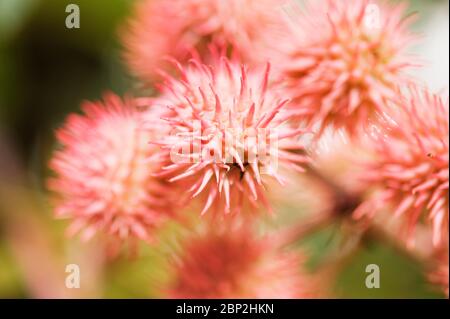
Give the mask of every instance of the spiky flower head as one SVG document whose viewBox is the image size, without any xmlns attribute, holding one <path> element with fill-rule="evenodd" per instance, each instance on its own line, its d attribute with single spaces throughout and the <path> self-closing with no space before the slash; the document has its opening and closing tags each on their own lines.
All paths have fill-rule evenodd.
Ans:
<svg viewBox="0 0 450 319">
<path fill-rule="evenodd" d="M 235 229 L 231 228 L 222 229 L 218 227 L 214 229 L 210 228 L 194 236 L 183 245 L 183 250 L 174 263 L 172 284 L 168 294 L 175 298 L 311 298 L 313 290 L 310 278 L 300 270 L 304 260 L 298 252 L 289 252 L 278 249 L 266 238 L 258 238 L 246 228 Z"/>
<path fill-rule="evenodd" d="M 404 19 L 405 4 L 389 4 L 385 1 L 351 0 L 319 0 L 307 2 L 304 10 L 294 7 L 287 16 L 287 39 L 278 42 L 279 56 L 280 78 L 284 81 L 287 89 L 293 100 L 291 106 L 298 115 L 307 119 L 309 123 L 318 125 L 321 133 L 328 126 L 345 129 L 351 137 L 356 137 L 366 128 L 377 113 L 382 112 L 387 100 L 393 97 L 393 89 L 396 84 L 407 79 L 404 73 L 412 64 L 413 59 L 404 52 L 415 38 L 408 30 L 409 20 Z"/>
<path fill-rule="evenodd" d="M 373 146 L 376 152 L 375 158 L 367 168 L 364 179 L 370 183 L 379 187 L 378 191 L 365 203 L 357 210 L 356 215 L 373 214 L 388 204 L 395 206 L 394 216 L 404 216 L 407 222 L 407 229 L 411 239 L 416 224 L 424 219 L 433 225 L 433 242 L 437 245 L 448 236 L 449 210 L 449 198 L 448 194 L 449 184 L 449 109 L 448 100 L 416 86 L 411 86 L 406 92 L 400 93 L 398 100 L 392 108 L 386 120 L 381 127 L 373 133 L 374 141 Z"/>
<path fill-rule="evenodd" d="M 56 213 L 58 217 L 72 219 L 71 225 L 68 229 L 69 234 L 81 233 L 82 239 L 87 240 L 99 233 L 104 234 L 115 243 L 124 241 L 129 238 L 149 241 L 153 240 L 153 231 L 164 221 L 173 214 L 170 187 L 163 181 L 152 175 L 158 167 L 153 163 L 149 163 L 148 158 L 154 154 L 156 147 L 149 145 L 152 135 L 151 131 L 139 129 L 145 113 L 136 111 L 136 105 L 132 99 L 123 100 L 112 94 L 106 94 L 103 102 L 85 102 L 82 107 L 84 115 L 73 114 L 68 117 L 64 126 L 57 131 L 56 136 L 61 146 L 55 153 L 49 165 L 57 175 L 49 180 L 49 188 L 56 193 Z"/>
<path fill-rule="evenodd" d="M 245 67 L 223 58 L 210 68 L 193 59 L 185 69 L 179 65 L 181 79 L 168 77 L 160 98 L 154 101 L 155 107 L 168 107 L 173 114 L 165 119 L 173 128 L 172 133 L 160 143 L 163 150 L 162 155 L 167 161 L 167 165 L 162 169 L 161 176 L 167 176 L 171 182 L 182 182 L 190 198 L 200 196 L 204 203 L 203 214 L 212 206 L 216 212 L 237 213 L 243 209 L 256 211 L 260 203 L 270 209 L 266 196 L 266 185 L 271 181 L 285 183 L 284 170 L 287 166 L 293 172 L 303 170 L 301 165 L 308 161 L 304 148 L 298 140 L 303 131 L 299 129 L 291 129 L 288 124 L 289 114 L 282 112 L 288 101 L 279 97 L 277 88 L 269 86 L 269 65 L 263 70 L 247 71 Z"/>
<path fill-rule="evenodd" d="M 279 25 L 281 20 L 276 10 L 285 0 L 141 0 L 136 4 L 133 17 L 129 21 L 128 26 L 122 34 L 122 38 L 126 49 L 125 58 L 132 71 L 146 81 L 151 81 L 158 77 L 158 70 L 162 66 L 171 67 L 163 59 L 169 56 L 183 62 L 189 58 L 194 51 L 200 54 L 204 60 L 208 52 L 208 47 L 211 43 L 233 53 L 248 62 L 259 61 L 258 51 L 253 50 L 256 44 L 263 45 L 265 30 Z"/>
</svg>

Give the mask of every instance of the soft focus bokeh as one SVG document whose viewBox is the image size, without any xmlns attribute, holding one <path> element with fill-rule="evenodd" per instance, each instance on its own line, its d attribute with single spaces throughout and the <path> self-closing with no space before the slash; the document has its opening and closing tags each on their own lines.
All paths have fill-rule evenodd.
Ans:
<svg viewBox="0 0 450 319">
<path fill-rule="evenodd" d="M 132 0 L 0 0 L 0 298 L 118 297 L 123 298 L 138 297 L 145 298 L 160 297 L 160 286 L 168 275 L 165 270 L 172 239 L 177 234 L 176 226 L 169 226 L 161 232 L 162 244 L 152 247 L 142 245 L 139 258 L 122 257 L 115 260 L 108 260 L 102 255 L 103 247 L 97 242 L 82 243 L 76 238 L 68 239 L 63 232 L 68 222 L 54 219 L 44 180 L 49 174 L 47 163 L 55 146 L 54 132 L 69 112 L 79 112 L 80 101 L 99 99 L 106 90 L 119 94 L 143 92 L 138 83 L 126 70 L 121 58 L 121 49 L 117 34 L 118 28 L 129 13 Z M 440 298 L 445 295 L 428 283 L 419 264 L 396 251 L 388 245 L 367 237 L 362 247 L 348 257 L 343 268 L 338 268 L 338 279 L 332 288 L 333 296 L 347 298 Z M 449 35 L 448 16 L 449 4 L 447 0 L 416 0 L 411 2 L 412 10 L 419 12 L 419 18 L 413 27 L 423 35 L 422 42 L 413 51 L 425 57 L 423 68 L 414 73 L 434 90 L 448 93 L 449 63 Z M 309 253 L 311 270 L 334 261 L 326 259 L 345 248 L 341 239 L 341 225 L 329 227 L 298 243 Z M 309 205 L 303 205 L 302 195 L 294 193 L 292 202 L 275 204 L 275 208 L 280 214 L 280 220 L 268 223 L 265 227 L 277 228 L 306 213 Z M 78 264 L 81 268 L 81 289 L 65 289 L 65 269 L 67 264 Z M 381 289 L 369 289 L 365 288 L 366 264 L 379 264 L 381 271 Z M 69 29 L 65 28 L 66 6 L 70 3 L 78 4 L 81 11 L 81 29 Z"/>
</svg>

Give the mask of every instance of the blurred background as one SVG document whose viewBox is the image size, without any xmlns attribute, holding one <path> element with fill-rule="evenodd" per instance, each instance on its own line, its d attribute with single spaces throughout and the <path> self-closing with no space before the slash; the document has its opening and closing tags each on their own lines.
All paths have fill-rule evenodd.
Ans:
<svg viewBox="0 0 450 319">
<path fill-rule="evenodd" d="M 81 101 L 99 99 L 104 91 L 111 90 L 119 94 L 139 91 L 139 85 L 127 72 L 121 60 L 117 29 L 129 13 L 132 0 L 0 0 L 0 298 L 109 297 L 159 297 L 155 283 L 165 276 L 163 269 L 165 259 L 159 247 L 144 247 L 140 258 L 133 260 L 125 258 L 112 261 L 105 260 L 97 243 L 82 244 L 76 239 L 67 239 L 64 235 L 65 221 L 53 219 L 44 181 L 48 174 L 47 163 L 55 145 L 53 134 L 69 112 L 77 112 Z M 334 296 L 346 298 L 442 298 L 442 294 L 427 283 L 420 266 L 408 258 L 398 254 L 389 247 L 375 242 L 369 242 L 347 264 L 339 274 L 334 289 Z M 415 74 L 437 91 L 448 92 L 449 64 L 449 3 L 445 0 L 416 0 L 411 2 L 411 11 L 418 11 L 419 18 L 413 27 L 423 35 L 422 42 L 413 50 L 425 57 L 426 66 Z M 326 250 L 332 249 L 336 230 L 326 229 L 300 243 L 310 252 L 312 271 Z M 81 289 L 65 289 L 65 266 L 72 263 L 79 264 L 82 270 Z M 379 264 L 382 274 L 381 289 L 367 289 L 364 284 L 366 275 L 365 266 L 371 263 Z M 71 3 L 78 4 L 81 12 L 81 29 L 69 29 L 65 28 L 66 6 Z M 279 210 L 286 216 L 297 214 L 301 208 L 280 205 Z"/>
</svg>

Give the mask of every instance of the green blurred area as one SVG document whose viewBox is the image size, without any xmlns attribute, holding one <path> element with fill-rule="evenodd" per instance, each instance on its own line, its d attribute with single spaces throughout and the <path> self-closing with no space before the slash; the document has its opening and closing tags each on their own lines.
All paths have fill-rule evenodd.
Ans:
<svg viewBox="0 0 450 319">
<path fill-rule="evenodd" d="M 46 164 L 54 146 L 53 133 L 69 112 L 78 112 L 81 101 L 100 98 L 105 91 L 111 90 L 120 94 L 135 90 L 138 85 L 127 72 L 121 61 L 117 29 L 129 12 L 131 0 L 0 0 L 0 134 L 11 140 L 20 160 L 26 169 L 26 178 L 34 191 L 44 196 L 44 178 L 48 174 Z M 337 298 L 442 298 L 442 294 L 427 284 L 422 271 L 418 265 L 379 243 L 368 243 L 351 261 L 338 278 L 335 289 Z M 152 288 L 152 282 L 165 279 L 166 274 L 161 270 L 167 258 L 155 248 L 143 248 L 141 258 L 134 260 L 122 259 L 110 264 L 105 275 L 103 296 L 112 298 L 125 297 L 158 297 L 159 290 Z M 0 221 L 0 297 L 29 297 L 21 272 L 6 241 Z M 301 246 L 311 252 L 311 269 L 320 262 L 321 257 L 329 251 L 336 250 L 336 230 L 327 229 L 306 240 Z M 364 286 L 366 275 L 365 266 L 372 263 L 379 264 L 381 272 L 381 289 L 368 289 Z M 81 14 L 81 29 L 69 29 L 65 28 L 66 6 L 71 3 L 79 4 Z M 442 1 L 423 1 L 415 0 L 411 7 L 422 14 L 416 27 L 420 28 L 432 6 Z M 64 223 L 55 220 L 52 227 L 53 237 L 62 245 Z M 293 208 L 285 208 L 284 214 L 291 217 L 299 212 Z M 43 209 L 42 219 L 51 221 L 51 214 Z"/>
<path fill-rule="evenodd" d="M 5 242 L 0 241 L 0 298 L 17 297 L 24 296 L 25 290 L 22 284 L 21 279 L 20 272 L 11 255 L 10 254 Z"/>
<path fill-rule="evenodd" d="M 383 243 L 371 240 L 366 240 L 361 248 L 356 251 L 354 255 L 342 265 L 342 269 L 333 288 L 333 293 L 336 297 L 345 298 L 445 298 L 444 294 L 434 287 L 430 285 L 424 276 L 424 269 L 414 261 L 402 255 Z M 339 251 L 342 239 L 339 239 L 339 233 L 336 227 L 330 227 L 322 231 L 307 239 L 304 245 L 304 249 L 310 253 L 310 263 L 311 269 L 315 269 L 317 265 L 326 264 L 325 256 L 333 251 Z M 365 283 L 369 272 L 366 272 L 366 267 L 372 264 L 378 265 L 380 272 L 380 288 L 367 288 Z"/>
<path fill-rule="evenodd" d="M 28 160 L 34 156 L 46 156 L 42 153 L 51 144 L 52 132 L 69 112 L 78 110 L 80 102 L 86 99 L 99 99 L 104 91 L 112 90 L 123 94 L 131 86 L 129 77 L 124 72 L 120 59 L 120 50 L 116 34 L 117 26 L 127 14 L 130 1 L 124 0 L 85 0 L 74 2 L 79 5 L 81 13 L 81 29 L 67 29 L 65 25 L 65 6 L 75 1 L 47 0 L 0 0 L 1 15 L 0 42 L 0 121 L 3 132 L 14 138 L 24 159 Z"/>
</svg>

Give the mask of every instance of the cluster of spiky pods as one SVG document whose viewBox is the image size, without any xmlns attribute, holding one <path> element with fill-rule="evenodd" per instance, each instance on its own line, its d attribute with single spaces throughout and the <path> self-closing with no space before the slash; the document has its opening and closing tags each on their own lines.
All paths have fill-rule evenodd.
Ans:
<svg viewBox="0 0 450 319">
<path fill-rule="evenodd" d="M 390 232 L 406 251 L 430 252 L 427 257 L 430 281 L 442 286 L 448 296 L 449 146 L 449 99 L 432 93 L 407 73 L 417 59 L 406 51 L 417 37 L 411 30 L 405 3 L 393 4 L 386 1 L 344 0 L 338 1 L 326 0 L 308 1 L 302 9 L 294 2 L 278 0 L 141 0 L 136 3 L 132 17 L 119 33 L 125 48 L 124 58 L 131 70 L 145 86 L 158 89 L 155 95 L 121 98 L 109 92 L 101 102 L 85 102 L 82 115 L 70 115 L 56 135 L 60 145 L 49 164 L 55 173 L 49 180 L 49 188 L 54 191 L 56 216 L 70 219 L 69 233 L 87 240 L 95 236 L 105 238 L 118 250 L 126 243 L 155 243 L 161 228 L 171 220 L 192 229 L 181 240 L 181 250 L 172 262 L 172 283 L 164 290 L 168 296 L 186 298 L 303 298 L 326 295 L 323 283 L 301 268 L 305 259 L 297 250 L 285 246 L 317 226 L 345 219 L 364 232 L 392 223 L 398 228 L 383 230 L 384 235 Z M 276 233 L 261 234 L 256 226 L 264 215 L 278 218 L 272 202 L 276 200 L 276 184 L 294 190 L 300 174 L 316 181 L 333 196 L 318 205 L 320 213 L 311 214 L 311 220 L 300 219 L 299 225 Z M 193 211 L 202 216 L 193 226 L 186 216 Z"/>
</svg>

